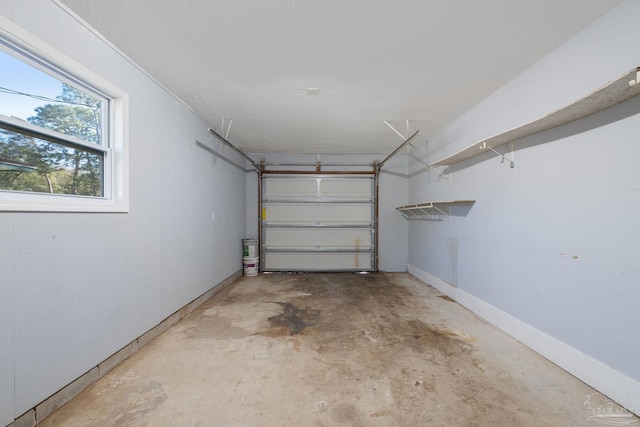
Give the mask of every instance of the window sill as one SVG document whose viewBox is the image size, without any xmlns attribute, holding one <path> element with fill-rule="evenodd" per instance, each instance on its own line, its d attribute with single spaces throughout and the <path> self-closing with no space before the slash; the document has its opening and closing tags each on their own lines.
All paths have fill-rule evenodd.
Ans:
<svg viewBox="0 0 640 427">
<path fill-rule="evenodd" d="M 118 200 L 101 198 L 85 197 L 62 195 L 53 195 L 0 191 L 0 212 L 48 212 L 91 213 L 129 213 L 128 201 L 124 197 Z"/>
</svg>

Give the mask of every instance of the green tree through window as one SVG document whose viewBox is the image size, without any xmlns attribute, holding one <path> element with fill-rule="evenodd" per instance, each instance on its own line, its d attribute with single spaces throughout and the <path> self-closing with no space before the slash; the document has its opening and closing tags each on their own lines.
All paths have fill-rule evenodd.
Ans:
<svg viewBox="0 0 640 427">
<path fill-rule="evenodd" d="M 3 127 L 0 131 L 0 189 L 18 191 L 88 196 L 103 196 L 103 154 L 100 150 L 93 151 L 89 148 L 71 143 L 63 139 L 51 138 L 40 138 L 36 135 L 21 132 Z M 102 145 L 102 108 L 101 101 L 61 81 L 62 94 L 49 101 L 54 101 L 34 109 L 36 115 L 27 118 L 27 122 L 38 127 L 52 130 L 71 137 L 76 137 L 85 142 L 98 145 Z M 34 96 L 13 91 L 16 96 Z M 5 93 L 11 89 L 2 88 Z"/>
</svg>

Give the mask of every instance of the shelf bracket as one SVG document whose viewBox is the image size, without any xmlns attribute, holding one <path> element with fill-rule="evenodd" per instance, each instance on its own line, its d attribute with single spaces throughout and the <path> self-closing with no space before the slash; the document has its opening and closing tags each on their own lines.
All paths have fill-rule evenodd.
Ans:
<svg viewBox="0 0 640 427">
<path fill-rule="evenodd" d="M 485 141 L 480 145 L 480 149 L 485 150 L 483 149 L 488 149 L 495 153 L 496 154 L 501 157 L 501 163 L 505 163 L 505 159 L 509 160 L 509 165 L 512 170 L 515 166 L 513 152 L 513 142 L 511 142 L 511 159 L 506 158 L 505 156 L 506 155 L 499 152 L 490 146 Z"/>
<path fill-rule="evenodd" d="M 446 180 L 451 181 L 451 174 L 449 173 L 446 174 L 441 172 L 440 174 L 439 172 L 438 178 L 439 180 L 443 179 Z"/>
<path fill-rule="evenodd" d="M 476 202 L 473 200 L 456 200 L 452 201 L 433 201 L 408 205 L 402 206 L 396 208 L 402 215 L 406 219 L 421 219 L 440 220 L 444 218 L 451 218 L 451 206 L 456 205 L 471 205 Z"/>
<path fill-rule="evenodd" d="M 443 210 L 434 205 L 433 208 L 439 212 L 446 217 L 448 217 L 450 216 L 448 212 L 446 212 Z"/>
<path fill-rule="evenodd" d="M 432 209 L 438 212 L 438 214 L 435 214 L 431 213 L 430 215 L 434 218 L 441 218 L 439 217 L 449 218 L 450 216 L 449 212 L 447 212 L 444 210 L 433 204 L 431 205 L 431 209 Z"/>
</svg>

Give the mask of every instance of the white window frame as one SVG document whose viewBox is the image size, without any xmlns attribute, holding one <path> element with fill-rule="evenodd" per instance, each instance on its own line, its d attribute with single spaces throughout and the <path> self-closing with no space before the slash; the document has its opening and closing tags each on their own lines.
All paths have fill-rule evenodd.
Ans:
<svg viewBox="0 0 640 427">
<path fill-rule="evenodd" d="M 39 134 L 65 140 L 73 140 L 73 144 L 103 153 L 103 196 L 99 197 L 7 191 L 0 190 L 0 211 L 27 212 L 129 212 L 128 165 L 128 95 L 123 91 L 90 70 L 35 37 L 4 17 L 0 16 L 0 44 L 37 60 L 37 63 L 28 63 L 62 81 L 75 82 L 74 86 L 87 87 L 108 100 L 108 107 L 104 109 L 105 115 L 106 127 L 101 145 L 88 144 L 79 139 L 35 126 L 23 121 L 0 115 L 1 121 L 31 134 Z"/>
</svg>

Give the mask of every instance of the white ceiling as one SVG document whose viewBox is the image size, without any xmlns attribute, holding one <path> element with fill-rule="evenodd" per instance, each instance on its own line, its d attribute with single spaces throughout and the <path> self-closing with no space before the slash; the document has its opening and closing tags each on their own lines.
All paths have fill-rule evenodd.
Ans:
<svg viewBox="0 0 640 427">
<path fill-rule="evenodd" d="M 382 122 L 386 120 L 407 136 L 419 128 L 423 142 L 614 6 L 620 0 L 298 0 L 60 0 L 204 118 L 217 132 L 226 133 L 222 119 L 234 119 L 227 138 L 248 153 L 322 154 L 390 154 L 403 140 Z M 317 94 L 308 94 L 307 88 L 320 88 Z"/>
</svg>

